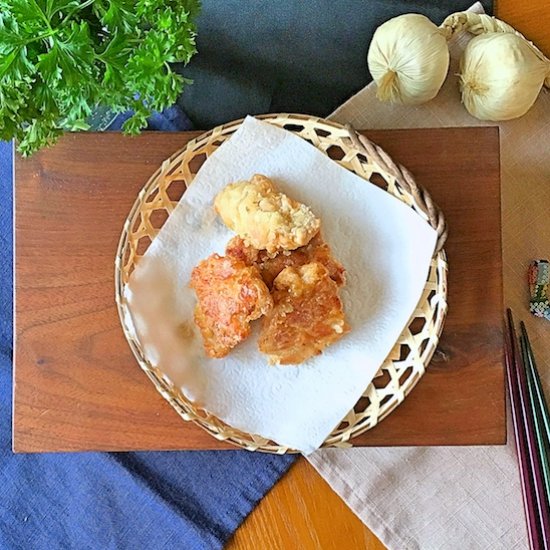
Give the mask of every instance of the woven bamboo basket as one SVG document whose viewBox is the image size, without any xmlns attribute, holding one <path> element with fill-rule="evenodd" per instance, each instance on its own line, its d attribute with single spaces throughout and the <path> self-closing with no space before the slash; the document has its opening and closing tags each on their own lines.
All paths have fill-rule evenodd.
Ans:
<svg viewBox="0 0 550 550">
<path fill-rule="evenodd" d="M 421 378 L 436 349 L 443 326 L 447 309 L 447 262 L 443 246 L 447 234 L 443 216 L 426 191 L 416 184 L 411 174 L 403 167 L 397 164 L 380 148 L 350 128 L 318 118 L 291 114 L 275 114 L 258 117 L 269 123 L 290 131 L 311 143 L 345 168 L 379 186 L 405 203 L 437 230 L 439 238 L 421 298 L 409 322 L 372 382 L 354 407 L 325 440 L 323 447 L 352 447 L 352 438 L 374 427 L 400 404 Z M 198 407 L 181 392 L 162 371 L 162 365 L 153 365 L 147 360 L 131 323 L 129 307 L 124 298 L 124 289 L 133 270 L 172 212 L 186 189 L 192 182 L 202 163 L 240 127 L 242 119 L 215 128 L 191 141 L 182 149 L 163 162 L 139 193 L 124 225 L 115 259 L 115 297 L 124 333 L 139 364 L 161 394 L 185 421 L 193 421 L 216 438 L 248 450 L 284 454 L 293 450 L 257 435 L 245 433 L 226 424 L 208 411 Z"/>
</svg>

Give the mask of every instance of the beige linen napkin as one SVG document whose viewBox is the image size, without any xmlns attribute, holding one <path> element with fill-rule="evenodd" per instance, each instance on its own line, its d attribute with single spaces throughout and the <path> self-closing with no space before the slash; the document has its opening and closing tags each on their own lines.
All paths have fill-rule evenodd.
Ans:
<svg viewBox="0 0 550 550">
<path fill-rule="evenodd" d="M 311 463 L 353 510 L 389 548 L 402 550 L 415 549 L 511 549 L 528 547 L 513 437 L 509 429 L 508 445 L 499 447 L 375 448 L 318 451 L 307 458 Z M 503 236 L 505 302 L 514 309 L 517 317 L 526 321 L 547 394 L 550 382 L 550 322 L 530 316 L 528 309 L 529 296 L 526 283 L 526 272 L 530 259 L 550 257 L 550 94 L 544 90 L 533 108 L 521 119 L 500 123 L 502 183 Z M 456 76 L 459 57 L 471 35 L 463 34 L 450 43 L 452 62 L 446 83 L 436 99 L 424 105 L 411 107 L 382 104 L 375 98 L 375 86 L 369 85 L 337 110 L 330 118 L 341 123 L 349 123 L 360 129 L 462 126 L 484 125 L 470 115 L 461 105 Z M 481 4 L 475 4 L 472 9 L 482 12 Z"/>
</svg>

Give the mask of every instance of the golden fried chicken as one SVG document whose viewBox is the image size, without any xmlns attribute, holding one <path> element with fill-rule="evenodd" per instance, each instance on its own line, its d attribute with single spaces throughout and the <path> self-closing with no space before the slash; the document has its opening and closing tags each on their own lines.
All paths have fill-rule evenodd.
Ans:
<svg viewBox="0 0 550 550">
<path fill-rule="evenodd" d="M 240 181 L 227 185 L 215 198 L 215 209 L 227 226 L 234 231 L 248 244 L 259 250 L 266 250 L 271 253 L 283 250 L 292 250 L 305 245 L 317 234 L 320 228 L 320 221 L 307 206 L 291 199 L 284 194 L 277 191 L 272 181 L 263 175 L 254 175 L 250 181 Z"/>
<path fill-rule="evenodd" d="M 190 286 L 195 290 L 198 301 L 195 311 L 195 321 L 202 334 L 205 351 L 211 357 L 221 358 L 228 354 L 230 350 L 245 339 L 250 333 L 250 322 L 267 313 L 273 307 L 273 300 L 257 269 L 233 257 L 224 257 L 214 254 L 201 262 L 193 269 Z"/>
<path fill-rule="evenodd" d="M 258 250 L 251 246 L 245 244 L 244 240 L 237 236 L 231 239 L 226 248 L 226 255 L 240 259 L 247 265 L 257 267 L 265 283 L 271 289 L 274 280 L 285 267 L 298 267 L 313 262 L 321 263 L 328 269 L 329 275 L 339 286 L 345 285 L 345 268 L 332 256 L 330 247 L 323 239 L 320 232 L 306 245 L 291 251 L 287 251 L 271 254 L 264 250 Z"/>
<path fill-rule="evenodd" d="M 337 283 L 332 280 L 326 267 L 320 263 L 315 262 L 298 267 L 287 267 L 275 278 L 273 292 L 274 306 L 263 320 L 259 342 L 259 349 L 270 356 L 272 362 L 282 364 L 298 364 L 315 355 L 319 354 L 328 346 L 334 343 L 350 330 L 345 320 L 342 303 L 339 297 Z"/>
</svg>

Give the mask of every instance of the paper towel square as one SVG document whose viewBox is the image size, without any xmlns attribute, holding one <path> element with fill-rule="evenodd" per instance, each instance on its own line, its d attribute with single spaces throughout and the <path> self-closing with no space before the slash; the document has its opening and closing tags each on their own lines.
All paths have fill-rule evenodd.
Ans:
<svg viewBox="0 0 550 550">
<path fill-rule="evenodd" d="M 340 166 L 303 139 L 267 123 L 248 117 L 238 131 L 205 162 L 192 184 L 135 269 L 125 290 L 135 330 L 148 360 L 159 367 L 189 398 L 233 427 L 269 438 L 280 444 L 309 453 L 316 449 L 354 405 L 371 381 L 408 321 L 421 296 L 436 241 L 436 232 L 406 205 L 392 196 Z M 181 324 L 192 323 L 196 295 L 188 286 L 192 269 L 201 260 L 214 252 L 223 253 L 226 243 L 233 235 L 216 216 L 212 205 L 215 196 L 228 182 L 250 178 L 255 172 L 271 177 L 282 191 L 310 206 L 321 219 L 324 237 L 347 271 L 347 283 L 341 293 L 351 332 L 322 354 L 298 366 L 270 366 L 266 357 L 257 350 L 257 325 L 250 338 L 222 359 L 210 359 L 204 353 L 198 330 L 191 342 L 182 338 Z"/>
</svg>

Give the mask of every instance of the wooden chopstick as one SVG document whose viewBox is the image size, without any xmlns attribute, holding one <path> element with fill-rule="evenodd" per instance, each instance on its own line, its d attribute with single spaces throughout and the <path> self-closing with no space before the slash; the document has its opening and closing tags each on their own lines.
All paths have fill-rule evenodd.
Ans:
<svg viewBox="0 0 550 550">
<path fill-rule="evenodd" d="M 540 529 L 536 511 L 534 482 L 531 470 L 531 466 L 527 448 L 525 428 L 522 419 L 522 411 L 516 369 L 517 343 L 511 310 L 507 310 L 507 329 L 505 333 L 505 341 L 507 376 L 507 380 L 510 396 L 511 410 L 519 468 L 522 491 L 530 549 L 537 550 L 542 548 L 540 541 Z"/>
<path fill-rule="evenodd" d="M 534 411 L 534 423 L 536 432 L 538 452 L 541 462 L 545 493 L 546 509 L 550 509 L 550 416 L 547 403 L 544 394 L 534 355 L 530 343 L 525 323 L 520 322 L 521 334 L 520 341 L 523 354 L 531 403 Z"/>
<path fill-rule="evenodd" d="M 526 367 L 522 354 L 518 348 L 518 342 L 511 310 L 507 310 L 506 348 L 506 362 L 508 374 L 507 378 L 508 382 L 516 444 L 529 539 L 531 548 L 548 550 L 550 546 L 550 512 L 543 469 L 543 459 L 539 447 L 539 439 L 535 425 L 535 402 L 531 402 Z"/>
</svg>

